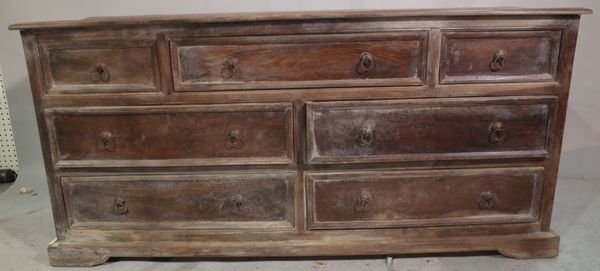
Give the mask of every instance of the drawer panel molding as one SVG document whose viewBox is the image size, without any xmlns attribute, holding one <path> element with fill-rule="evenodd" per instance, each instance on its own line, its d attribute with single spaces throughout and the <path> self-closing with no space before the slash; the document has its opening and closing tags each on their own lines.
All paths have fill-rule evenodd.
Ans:
<svg viewBox="0 0 600 271">
<path fill-rule="evenodd" d="M 495 31 L 442 31 L 442 50 L 440 64 L 440 84 L 477 83 L 522 82 L 541 82 L 556 81 L 557 77 L 560 43 L 562 34 L 561 30 Z"/>
<path fill-rule="evenodd" d="M 65 204 L 70 225 L 77 228 L 132 229 L 207 229 L 294 228 L 294 186 L 296 174 L 291 172 L 264 174 L 249 173 L 198 175 L 147 175 L 62 177 L 61 182 L 64 192 L 67 197 Z"/>
<path fill-rule="evenodd" d="M 531 157 L 545 157 L 548 153 L 548 140 L 555 109 L 556 99 L 551 96 L 531 97 L 477 98 L 400 100 L 341 102 L 312 102 L 307 105 L 307 135 L 308 161 L 312 164 L 352 163 L 437 160 L 476 159 Z"/>
<path fill-rule="evenodd" d="M 544 178 L 543 168 L 529 168 L 481 169 L 471 169 L 416 171 L 330 172 L 316 173 L 308 173 L 306 177 L 309 227 L 313 229 L 386 228 L 391 227 L 415 227 L 432 226 L 532 222 L 538 220 L 539 206 L 539 197 Z"/>
<path fill-rule="evenodd" d="M 218 38 L 179 38 L 171 40 L 172 65 L 176 91 L 198 91 L 221 90 L 289 88 L 365 86 L 423 85 L 425 80 L 427 43 L 427 31 L 417 31 L 319 35 Z"/>
<path fill-rule="evenodd" d="M 46 110 L 46 120 L 54 142 L 53 158 L 57 167 L 129 167 L 243 165 L 247 164 L 282 165 L 293 163 L 293 105 L 289 103 L 269 103 L 263 104 L 201 105 L 169 106 L 107 107 L 72 108 L 51 108 Z"/>
<path fill-rule="evenodd" d="M 40 43 L 40 59 L 45 85 L 45 93 L 50 94 L 78 94 L 111 93 L 160 92 L 161 79 L 159 69 L 157 39 L 133 39 L 131 40 L 121 40 L 109 41 L 105 40 L 91 41 L 72 41 L 68 42 L 56 41 Z"/>
</svg>

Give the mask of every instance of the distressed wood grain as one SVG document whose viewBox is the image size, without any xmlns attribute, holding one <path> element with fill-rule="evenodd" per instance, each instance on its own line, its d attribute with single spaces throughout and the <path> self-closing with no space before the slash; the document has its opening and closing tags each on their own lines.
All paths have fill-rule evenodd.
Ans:
<svg viewBox="0 0 600 271">
<path fill-rule="evenodd" d="M 81 20 L 15 24 L 9 27 L 21 31 L 42 146 L 57 239 L 47 247 L 50 263 L 56 266 L 93 266 L 115 257 L 254 257 L 391 255 L 409 253 L 496 251 L 508 257 L 525 258 L 556 257 L 560 238 L 549 230 L 580 16 L 592 12 L 583 8 L 523 9 L 519 8 L 479 8 L 471 9 L 334 11 L 91 18 Z"/>
</svg>

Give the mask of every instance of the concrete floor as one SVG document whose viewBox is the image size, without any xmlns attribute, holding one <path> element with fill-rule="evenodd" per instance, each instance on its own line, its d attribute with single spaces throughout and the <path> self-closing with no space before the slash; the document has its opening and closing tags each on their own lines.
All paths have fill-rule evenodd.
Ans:
<svg viewBox="0 0 600 271">
<path fill-rule="evenodd" d="M 92 269 L 86 268 L 51 268 L 47 260 L 46 246 L 54 237 L 50 206 L 45 182 L 41 176 L 33 177 L 22 176 L 15 184 L 0 184 L 0 270 L 8 271 L 49 270 L 179 270 L 217 270 L 221 271 L 236 270 L 258 270 L 262 271 L 277 270 L 341 270 L 345 271 L 362 270 L 387 270 L 384 258 L 350 259 L 335 260 L 329 259 L 315 260 L 221 261 L 199 261 L 186 259 L 170 260 L 124 260 L 112 261 Z M 561 235 L 561 251 L 559 257 L 552 259 L 530 260 L 514 260 L 494 254 L 461 256 L 453 255 L 430 255 L 395 258 L 393 267 L 394 271 L 409 270 L 458 270 L 462 271 L 501 270 L 572 270 L 577 271 L 600 270 L 600 189 L 600 181 L 590 181 L 562 178 L 559 182 L 552 229 Z M 31 186 L 38 195 L 19 195 L 19 188 L 25 185 Z"/>
</svg>

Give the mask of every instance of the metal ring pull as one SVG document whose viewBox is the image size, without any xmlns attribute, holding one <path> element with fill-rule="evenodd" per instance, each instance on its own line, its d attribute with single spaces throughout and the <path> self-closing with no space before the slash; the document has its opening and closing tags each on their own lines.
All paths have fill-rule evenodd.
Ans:
<svg viewBox="0 0 600 271">
<path fill-rule="evenodd" d="M 241 195 L 235 195 L 231 200 L 231 212 L 235 214 L 239 214 L 240 212 L 244 210 L 245 202 L 245 201 Z"/>
<path fill-rule="evenodd" d="M 230 79 L 239 73 L 238 62 L 239 64 L 239 59 L 234 57 L 232 57 L 227 60 L 224 65 L 223 69 L 221 71 L 221 76 L 225 79 Z"/>
<path fill-rule="evenodd" d="M 495 121 L 490 124 L 489 133 L 489 142 L 492 144 L 497 144 L 504 140 L 506 136 L 505 132 L 504 131 L 503 123 L 499 121 Z"/>
<path fill-rule="evenodd" d="M 117 213 L 123 215 L 127 214 L 129 211 L 129 210 L 127 206 L 127 202 L 125 199 L 121 198 L 115 198 L 113 201 L 113 210 Z"/>
<path fill-rule="evenodd" d="M 231 128 L 233 129 L 230 129 L 227 135 L 225 142 L 225 147 L 228 149 L 237 149 L 241 148 L 242 144 L 241 145 L 242 142 L 240 138 L 240 133 L 239 129 L 235 128 Z"/>
<path fill-rule="evenodd" d="M 369 203 L 371 199 L 371 197 L 370 193 L 363 191 L 358 199 L 356 199 L 354 206 L 354 211 L 358 213 L 361 213 L 367 211 L 369 207 Z"/>
<path fill-rule="evenodd" d="M 479 204 L 479 208 L 483 210 L 492 208 L 494 205 L 494 200 L 493 202 L 494 197 L 492 192 L 488 191 L 485 191 L 480 194 Z"/>
<path fill-rule="evenodd" d="M 104 149 L 107 151 L 111 152 L 115 150 L 116 148 L 116 144 L 115 139 L 113 135 L 110 131 L 102 131 L 100 135 L 100 142 Z"/>
<path fill-rule="evenodd" d="M 374 133 L 373 129 L 369 127 L 364 127 L 366 128 L 362 128 L 359 132 L 358 143 L 360 146 L 367 146 L 373 143 L 374 139 Z"/>
<path fill-rule="evenodd" d="M 98 81 L 105 82 L 109 82 L 110 80 L 111 75 L 109 70 L 106 64 L 102 63 L 97 63 L 92 73 L 92 80 L 95 81 L 100 80 Z"/>
<path fill-rule="evenodd" d="M 356 72 L 360 75 L 361 75 L 365 74 L 371 70 L 375 68 L 375 63 L 372 54 L 368 52 L 363 52 L 360 56 L 359 62 L 356 67 Z"/>
<path fill-rule="evenodd" d="M 491 71 L 496 72 L 500 70 L 504 67 L 506 55 L 505 51 L 501 49 L 499 49 L 493 54 L 493 58 L 491 62 L 489 63 L 489 67 Z"/>
</svg>

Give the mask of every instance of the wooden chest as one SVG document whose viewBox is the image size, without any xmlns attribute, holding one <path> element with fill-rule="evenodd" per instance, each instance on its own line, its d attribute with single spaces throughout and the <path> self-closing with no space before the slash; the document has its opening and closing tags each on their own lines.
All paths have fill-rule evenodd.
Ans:
<svg viewBox="0 0 600 271">
<path fill-rule="evenodd" d="M 551 9 L 499 9 L 367 11 L 90 18 L 82 20 L 18 24 L 10 27 L 21 31 L 44 155 L 57 236 L 48 248 L 51 265 L 78 266 L 101 264 L 110 257 L 246 257 L 384 255 L 411 253 L 494 251 L 516 258 L 554 257 L 558 254 L 559 236 L 549 230 L 579 19 L 591 10 L 575 8 Z"/>
</svg>

